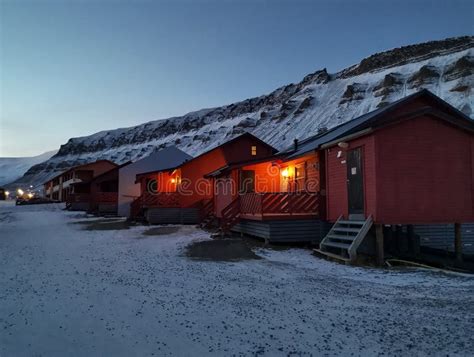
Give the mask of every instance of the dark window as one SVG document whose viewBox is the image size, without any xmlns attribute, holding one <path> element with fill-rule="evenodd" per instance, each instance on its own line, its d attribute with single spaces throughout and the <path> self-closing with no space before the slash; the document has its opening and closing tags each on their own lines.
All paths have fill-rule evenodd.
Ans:
<svg viewBox="0 0 474 357">
<path fill-rule="evenodd" d="M 255 192 L 255 171 L 251 170 L 243 170 L 241 171 L 240 172 L 240 188 L 239 192 L 242 193 L 250 193 Z"/>
</svg>

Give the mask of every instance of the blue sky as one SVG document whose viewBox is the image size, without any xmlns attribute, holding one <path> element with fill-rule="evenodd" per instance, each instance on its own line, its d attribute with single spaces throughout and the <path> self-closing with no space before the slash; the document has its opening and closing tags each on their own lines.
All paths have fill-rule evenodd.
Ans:
<svg viewBox="0 0 474 357">
<path fill-rule="evenodd" d="M 0 9 L 0 156 L 26 156 L 57 148 L 69 138 L 86 135 L 102 130 L 135 125 L 146 121 L 184 114 L 193 110 L 227 104 L 269 92 L 282 85 L 301 80 L 306 74 L 325 67 L 331 72 L 335 72 L 373 53 L 404 45 L 455 36 L 473 34 L 474 3 L 470 1 L 382 1 L 342 0 L 324 1 L 143 1 L 85 0 L 63 1 L 18 1 L 1 0 Z"/>
</svg>

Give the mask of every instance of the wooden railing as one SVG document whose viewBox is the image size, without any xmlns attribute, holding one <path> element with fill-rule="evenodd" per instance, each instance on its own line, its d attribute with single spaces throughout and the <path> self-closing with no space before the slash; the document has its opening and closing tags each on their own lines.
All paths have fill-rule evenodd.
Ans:
<svg viewBox="0 0 474 357">
<path fill-rule="evenodd" d="M 240 196 L 240 214 L 259 215 L 284 214 L 288 215 L 299 214 L 318 215 L 320 206 L 320 196 L 318 193 L 298 192 L 279 192 L 275 193 L 247 193 Z"/>
<path fill-rule="evenodd" d="M 211 197 L 210 199 L 204 199 L 200 201 L 200 208 L 201 220 L 214 214 L 214 201 Z"/>
<path fill-rule="evenodd" d="M 241 196 L 239 196 L 235 199 L 227 206 L 221 211 L 221 228 L 223 233 L 227 233 L 240 219 Z"/>
<path fill-rule="evenodd" d="M 140 215 L 142 208 L 142 196 L 139 196 L 132 201 L 130 205 L 130 219 L 134 220 L 135 219 L 140 216 Z"/>
<path fill-rule="evenodd" d="M 160 193 L 154 194 L 146 193 L 142 195 L 142 207 L 165 207 L 169 208 L 173 207 L 181 207 L 181 195 L 177 192 L 172 192 L 170 193 Z"/>
</svg>

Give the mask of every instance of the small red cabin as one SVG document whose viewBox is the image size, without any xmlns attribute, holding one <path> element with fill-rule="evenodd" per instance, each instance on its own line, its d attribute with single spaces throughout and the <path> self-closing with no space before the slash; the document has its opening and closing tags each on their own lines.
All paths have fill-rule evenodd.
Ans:
<svg viewBox="0 0 474 357">
<path fill-rule="evenodd" d="M 211 210 L 213 201 L 213 191 L 212 180 L 206 177 L 205 174 L 227 165 L 246 160 L 257 159 L 273 155 L 276 151 L 275 149 L 250 133 L 244 133 L 184 163 L 178 167 L 163 171 L 142 173 L 136 176 L 141 185 L 141 195 L 132 205 L 136 215 L 141 210 L 150 223 L 196 223 L 201 219 L 203 212 Z"/>
<path fill-rule="evenodd" d="M 310 152 L 295 158 L 289 159 L 287 153 L 283 152 L 279 154 L 258 160 L 243 162 L 221 168 L 205 176 L 213 178 L 215 214 L 221 221 L 223 230 L 237 229 L 243 233 L 252 234 L 252 230 L 245 227 L 263 227 L 270 232 L 272 226 L 277 226 L 280 221 L 280 229 L 283 220 L 286 226 L 298 226 L 293 232 L 293 241 L 302 239 L 297 229 L 309 224 L 310 226 L 318 225 L 325 216 L 325 199 L 321 194 L 321 174 L 320 169 L 321 161 L 318 152 Z M 273 234 L 269 233 L 264 238 L 275 241 L 277 237 L 277 227 Z M 233 226 L 238 222 L 237 228 Z"/>
<path fill-rule="evenodd" d="M 89 211 L 100 214 L 117 214 L 118 202 L 119 173 L 119 169 L 130 164 L 130 162 L 127 162 L 93 178 L 90 182 L 88 182 L 90 193 L 90 206 Z"/>
<path fill-rule="evenodd" d="M 87 210 L 89 208 L 88 203 L 90 199 L 90 189 L 89 182 L 95 177 L 116 167 L 116 164 L 107 160 L 98 160 L 98 161 L 73 167 L 47 181 L 44 185 L 44 189 L 46 197 L 68 203 L 68 205 L 73 205 L 75 209 Z"/>
<path fill-rule="evenodd" d="M 322 146 L 327 165 L 328 220 L 335 221 L 341 215 L 347 218 L 352 215 L 372 216 L 374 223 L 387 224 L 420 224 L 466 222 L 474 222 L 474 122 L 427 91 L 423 91 L 404 99 L 377 113 L 372 114 L 354 130 Z"/>
</svg>

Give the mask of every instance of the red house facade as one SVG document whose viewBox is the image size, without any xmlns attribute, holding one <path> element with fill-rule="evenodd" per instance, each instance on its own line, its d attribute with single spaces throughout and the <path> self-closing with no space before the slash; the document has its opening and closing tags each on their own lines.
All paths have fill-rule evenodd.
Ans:
<svg viewBox="0 0 474 357">
<path fill-rule="evenodd" d="M 213 181 L 204 175 L 224 166 L 245 160 L 257 159 L 270 156 L 277 152 L 274 148 L 249 133 L 245 133 L 184 163 L 178 167 L 156 172 L 149 172 L 136 175 L 141 187 L 141 195 L 131 206 L 136 215 L 142 212 L 150 223 L 197 223 L 203 215 L 213 210 Z"/>
<path fill-rule="evenodd" d="M 86 204 L 90 198 L 90 193 L 89 182 L 95 177 L 104 173 L 117 166 L 117 165 L 110 161 L 106 160 L 98 160 L 98 161 L 91 163 L 76 166 L 65 171 L 44 183 L 44 191 L 46 197 L 64 202 L 73 203 L 82 209 L 87 209 Z"/>
<path fill-rule="evenodd" d="M 100 214 L 117 214 L 118 204 L 119 176 L 119 170 L 131 163 L 129 162 L 115 167 L 110 170 L 95 177 L 88 183 L 90 194 L 90 198 L 89 202 L 90 206 L 89 211 Z"/>
<path fill-rule="evenodd" d="M 221 220 L 223 231 L 235 229 L 234 224 L 243 233 L 253 234 L 251 231 L 245 229 L 246 224 L 263 227 L 268 231 L 279 222 L 285 221 L 286 226 L 296 226 L 300 228 L 305 225 L 315 226 L 325 219 L 325 197 L 321 195 L 325 181 L 321 181 L 320 158 L 318 152 L 314 151 L 289 160 L 284 153 L 272 156 L 256 161 L 244 162 L 222 168 L 206 175 L 213 178 L 214 192 L 214 212 L 217 218 Z M 275 241 L 278 239 L 276 234 L 267 233 L 263 238 Z M 293 233 L 293 240 L 302 239 L 297 228 Z M 284 235 L 285 230 L 279 230 Z"/>
<path fill-rule="evenodd" d="M 372 216 L 374 223 L 387 224 L 418 224 L 433 223 L 474 222 L 474 183 L 473 179 L 474 161 L 474 126 L 472 121 L 428 94 L 414 96 L 391 113 L 381 113 L 381 119 L 359 132 L 325 145 L 327 168 L 328 219 L 333 222 L 341 215 L 346 218 L 353 214 L 361 214 L 366 217 Z"/>
</svg>

